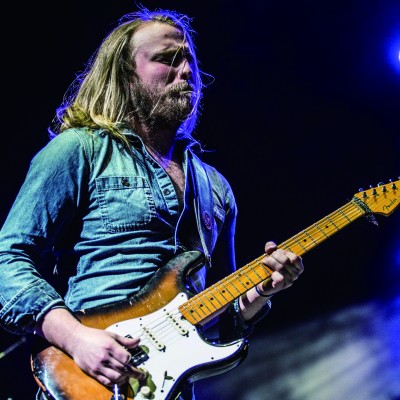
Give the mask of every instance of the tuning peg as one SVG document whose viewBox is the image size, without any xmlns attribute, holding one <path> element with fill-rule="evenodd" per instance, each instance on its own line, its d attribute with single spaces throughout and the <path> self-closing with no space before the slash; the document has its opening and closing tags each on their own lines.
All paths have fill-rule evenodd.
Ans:
<svg viewBox="0 0 400 400">
<path fill-rule="evenodd" d="M 363 188 L 359 188 L 359 192 L 363 192 L 362 197 L 365 198 L 367 197 L 367 195 Z"/>
<path fill-rule="evenodd" d="M 395 183 L 392 183 L 393 182 L 391 178 L 389 179 L 389 183 L 391 183 L 391 186 L 390 184 L 391 189 L 397 190 L 395 189 L 397 189 L 397 187 Z M 400 177 L 397 178 L 400 179 Z"/>
<path fill-rule="evenodd" d="M 387 192 L 387 190 L 386 186 L 383 185 L 386 185 L 382 182 L 379 182 L 377 186 L 379 187 L 383 186 L 382 188 L 382 192 L 385 193 Z"/>
<path fill-rule="evenodd" d="M 370 187 L 372 190 L 372 195 L 376 195 L 377 193 L 376 188 L 373 188 L 373 186 L 371 184 Z"/>
</svg>

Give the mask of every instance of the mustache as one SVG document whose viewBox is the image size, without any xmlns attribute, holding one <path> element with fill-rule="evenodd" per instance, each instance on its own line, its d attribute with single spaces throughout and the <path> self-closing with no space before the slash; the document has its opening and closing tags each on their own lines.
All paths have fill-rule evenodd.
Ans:
<svg viewBox="0 0 400 400">
<path fill-rule="evenodd" d="M 181 82 L 174 85 L 167 89 L 166 89 L 165 93 L 174 94 L 179 94 L 182 92 L 186 92 L 191 91 L 192 93 L 195 89 L 194 85 L 188 82 Z"/>
</svg>

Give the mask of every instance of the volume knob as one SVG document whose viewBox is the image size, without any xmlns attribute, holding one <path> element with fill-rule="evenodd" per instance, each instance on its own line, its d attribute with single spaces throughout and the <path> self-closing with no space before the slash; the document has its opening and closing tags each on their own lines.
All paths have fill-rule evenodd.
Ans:
<svg viewBox="0 0 400 400">
<path fill-rule="evenodd" d="M 142 386 L 138 394 L 135 398 L 135 400 L 144 399 L 150 399 L 152 395 L 151 389 L 147 386 Z"/>
</svg>

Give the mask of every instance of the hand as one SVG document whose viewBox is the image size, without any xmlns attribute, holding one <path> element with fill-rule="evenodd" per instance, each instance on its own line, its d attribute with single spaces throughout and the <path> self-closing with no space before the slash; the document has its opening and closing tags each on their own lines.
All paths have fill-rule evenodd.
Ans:
<svg viewBox="0 0 400 400">
<path fill-rule="evenodd" d="M 265 280 L 262 284 L 262 289 L 264 294 L 272 294 L 292 286 L 293 282 L 297 279 L 304 270 L 304 268 L 301 257 L 289 251 L 278 249 L 276 244 L 273 242 L 267 242 L 265 248 L 266 257 L 263 258 L 262 262 L 268 267 L 273 270 L 273 272 L 270 279 Z"/>
<path fill-rule="evenodd" d="M 135 338 L 127 338 L 108 331 L 87 327 L 81 324 L 73 339 L 68 347 L 69 353 L 72 357 L 77 365 L 85 372 L 106 386 L 111 387 L 115 384 L 123 384 L 131 377 L 141 380 L 145 378 L 144 372 L 128 364 L 132 356 L 127 349 L 135 348 L 139 343 L 139 339 Z"/>
<path fill-rule="evenodd" d="M 123 384 L 131 377 L 141 380 L 147 376 L 143 371 L 128 364 L 131 358 L 131 356 L 128 350 L 136 347 L 139 343 L 139 338 L 127 338 L 105 330 L 92 328 L 81 324 L 77 318 L 66 308 L 59 307 L 49 310 L 39 322 L 35 328 L 35 332 L 43 337 L 50 343 L 61 349 L 71 356 L 77 365 L 86 373 L 97 380 L 104 385 L 110 387 L 116 384 Z"/>
</svg>

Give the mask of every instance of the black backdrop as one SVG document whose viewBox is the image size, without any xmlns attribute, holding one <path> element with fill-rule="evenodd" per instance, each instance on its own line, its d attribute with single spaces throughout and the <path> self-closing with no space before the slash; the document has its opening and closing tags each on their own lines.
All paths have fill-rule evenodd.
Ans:
<svg viewBox="0 0 400 400">
<path fill-rule="evenodd" d="M 204 157 L 228 178 L 236 194 L 239 210 L 237 237 L 237 259 L 240 266 L 260 255 L 266 240 L 282 242 L 347 202 L 359 190 L 400 176 L 399 106 L 400 102 L 400 3 L 396 0 L 338 0 L 334 2 L 284 0 L 272 1 L 251 0 L 243 4 L 227 1 L 142 1 L 146 7 L 175 9 L 192 16 L 201 68 L 209 74 L 197 135 L 210 152 Z M 0 217 L 3 221 L 23 179 L 31 158 L 47 141 L 47 127 L 68 86 L 106 34 L 123 14 L 136 9 L 134 2 L 73 1 L 48 7 L 35 2 L 23 7 L 15 2 L 4 15 L 11 27 L 3 25 L 2 57 L 3 61 L 3 138 L 1 146 L 1 194 Z M 331 239 L 304 256 L 306 271 L 291 289 L 274 298 L 274 309 L 255 335 L 263 329 L 277 330 L 299 321 L 373 298 L 389 298 L 398 294 L 400 287 L 400 211 L 387 218 L 378 216 L 379 228 L 363 219 L 351 225 Z M 24 345 L 0 361 L 1 376 L 21 376 L 28 382 L 26 387 L 0 388 L 0 400 L 14 394 L 14 400 L 31 390 L 26 363 Z M 0 351 L 18 340 L 15 336 L 0 332 Z"/>
</svg>

